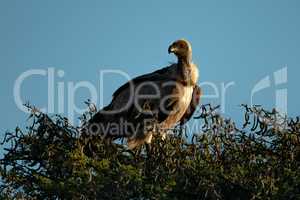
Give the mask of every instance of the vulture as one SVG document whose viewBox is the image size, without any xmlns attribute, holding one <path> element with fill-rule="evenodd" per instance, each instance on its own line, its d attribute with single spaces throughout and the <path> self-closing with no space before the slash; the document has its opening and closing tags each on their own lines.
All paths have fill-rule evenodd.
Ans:
<svg viewBox="0 0 300 200">
<path fill-rule="evenodd" d="M 198 68 L 192 61 L 192 50 L 191 45 L 186 39 L 181 39 L 172 43 L 167 50 L 169 54 L 173 53 L 177 58 L 177 62 L 154 72 L 139 76 L 124 84 L 113 93 L 112 101 L 106 106 L 95 114 L 88 122 L 86 127 L 89 134 L 100 135 L 106 138 L 127 138 L 128 147 L 132 149 L 146 143 L 147 144 L 151 143 L 153 134 L 161 134 L 164 138 L 168 131 L 178 124 L 183 125 L 190 119 L 193 114 L 200 99 L 201 89 L 197 84 L 198 78 Z"/>
</svg>

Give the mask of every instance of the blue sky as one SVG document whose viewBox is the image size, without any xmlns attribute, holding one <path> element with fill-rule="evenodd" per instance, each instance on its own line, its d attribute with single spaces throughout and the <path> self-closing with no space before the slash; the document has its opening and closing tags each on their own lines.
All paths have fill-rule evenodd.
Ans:
<svg viewBox="0 0 300 200">
<path fill-rule="evenodd" d="M 299 104 L 300 40 L 300 1 L 294 0 L 281 1 L 277 0 L 256 0 L 240 1 L 236 0 L 218 1 L 176 1 L 138 1 L 134 0 L 120 1 L 47 1 L 29 0 L 25 1 L 9 0 L 1 0 L 0 5 L 0 50 L 1 82 L 0 86 L 1 96 L 1 138 L 6 130 L 12 130 L 16 125 L 25 126 L 27 115 L 18 109 L 14 100 L 13 89 L 16 79 L 24 72 L 31 69 L 46 70 L 51 67 L 56 71 L 64 70 L 64 77 L 56 76 L 54 88 L 57 94 L 57 82 L 65 83 L 65 95 L 67 99 L 67 86 L 68 82 L 90 81 L 99 90 L 99 71 L 105 69 L 112 69 L 124 71 L 131 76 L 136 76 L 165 66 L 175 60 L 174 56 L 167 54 L 168 45 L 178 38 L 186 38 L 192 43 L 193 51 L 193 60 L 200 68 L 200 78 L 199 83 L 212 82 L 220 89 L 222 84 L 235 83 L 226 91 L 225 115 L 236 119 L 241 117 L 241 109 L 237 106 L 242 103 L 249 103 L 251 90 L 257 82 L 266 76 L 270 76 L 271 86 L 255 95 L 255 102 L 269 108 L 274 106 L 276 91 L 280 89 L 286 89 L 288 94 L 288 112 L 290 116 L 300 115 Z M 47 76 L 33 76 L 25 80 L 21 88 L 21 96 L 23 100 L 40 107 L 47 105 Z M 105 103 L 109 102 L 112 92 L 126 80 L 116 75 L 106 77 L 104 95 Z M 275 86 L 273 72 L 288 66 L 288 81 L 282 84 Z M 84 108 L 83 101 L 90 97 L 87 90 L 81 88 L 76 92 L 75 102 L 78 107 Z M 221 97 L 213 99 L 203 98 L 204 103 L 212 102 L 216 104 L 220 103 Z M 204 87 L 204 94 L 209 94 L 213 92 L 212 88 Z M 58 111 L 58 101 L 56 96 L 54 113 Z M 65 102 L 64 116 L 67 112 L 67 100 Z"/>
</svg>

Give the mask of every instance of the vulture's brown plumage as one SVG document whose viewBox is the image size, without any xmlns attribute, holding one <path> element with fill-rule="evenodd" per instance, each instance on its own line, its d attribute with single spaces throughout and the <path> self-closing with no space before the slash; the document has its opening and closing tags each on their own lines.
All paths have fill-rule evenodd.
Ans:
<svg viewBox="0 0 300 200">
<path fill-rule="evenodd" d="M 99 134 L 105 137 L 117 138 L 124 137 L 128 138 L 128 145 L 130 149 L 145 143 L 151 143 L 152 135 L 157 133 L 166 134 L 167 130 L 174 127 L 178 123 L 183 124 L 187 122 L 191 117 L 200 99 L 201 91 L 196 84 L 198 80 L 198 70 L 196 65 L 192 63 L 192 51 L 190 43 L 182 39 L 176 41 L 169 46 L 168 52 L 173 53 L 177 56 L 178 62 L 162 69 L 137 77 L 126 83 L 114 92 L 111 103 L 94 115 L 87 125 L 88 132 L 91 134 Z"/>
</svg>

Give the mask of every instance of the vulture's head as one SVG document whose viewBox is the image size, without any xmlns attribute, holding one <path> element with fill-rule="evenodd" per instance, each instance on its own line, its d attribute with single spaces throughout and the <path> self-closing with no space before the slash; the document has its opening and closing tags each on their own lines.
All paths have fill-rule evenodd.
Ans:
<svg viewBox="0 0 300 200">
<path fill-rule="evenodd" d="M 192 56 L 192 50 L 191 45 L 188 41 L 184 39 L 180 39 L 171 44 L 168 49 L 168 53 L 173 53 L 180 59 L 186 59 L 190 60 Z"/>
</svg>

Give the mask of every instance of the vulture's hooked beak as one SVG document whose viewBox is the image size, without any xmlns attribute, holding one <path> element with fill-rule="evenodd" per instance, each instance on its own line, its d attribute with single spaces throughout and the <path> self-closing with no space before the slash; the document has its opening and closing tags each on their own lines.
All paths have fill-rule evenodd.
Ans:
<svg viewBox="0 0 300 200">
<path fill-rule="evenodd" d="M 168 53 L 170 54 L 171 53 L 175 53 L 176 49 L 177 48 L 173 46 L 175 45 L 170 45 L 168 49 Z"/>
</svg>

